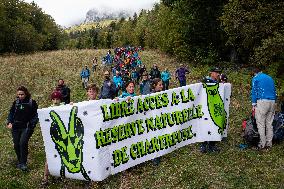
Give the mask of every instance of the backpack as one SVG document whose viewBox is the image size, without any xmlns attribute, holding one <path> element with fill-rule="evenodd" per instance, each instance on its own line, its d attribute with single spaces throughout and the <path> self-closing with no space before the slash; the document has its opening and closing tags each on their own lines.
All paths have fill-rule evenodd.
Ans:
<svg viewBox="0 0 284 189">
<path fill-rule="evenodd" d="M 243 131 L 242 135 L 246 143 L 251 146 L 257 146 L 260 138 L 259 135 L 255 118 L 252 114 L 249 119 L 243 120 L 242 126 L 243 130 Z"/>
<path fill-rule="evenodd" d="M 254 146 L 258 146 L 257 145 L 259 141 L 259 135 L 257 127 L 256 121 L 253 115 L 251 117 L 245 120 L 244 119 L 242 124 L 243 132 L 243 137 L 245 141 L 248 145 Z M 280 112 L 279 112 L 274 115 L 273 124 L 272 122 L 273 130 L 273 142 L 278 143 L 284 140 L 284 114 Z"/>
<path fill-rule="evenodd" d="M 279 142 L 283 140 L 284 138 L 284 114 L 281 112 L 279 112 L 275 114 L 274 119 L 272 124 L 273 126 L 273 141 L 275 142 Z"/>
<path fill-rule="evenodd" d="M 20 100 L 18 99 L 16 99 L 15 108 L 15 112 L 14 112 L 15 114 L 20 103 Z M 32 98 L 30 98 L 28 104 L 29 107 L 32 108 Z"/>
</svg>

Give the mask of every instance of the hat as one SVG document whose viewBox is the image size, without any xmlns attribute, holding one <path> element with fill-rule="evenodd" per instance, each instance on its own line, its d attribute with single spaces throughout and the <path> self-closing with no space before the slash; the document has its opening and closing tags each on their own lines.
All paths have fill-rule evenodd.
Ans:
<svg viewBox="0 0 284 189">
<path fill-rule="evenodd" d="M 220 77 L 221 82 L 228 82 L 228 78 L 225 74 L 221 74 Z"/>
<path fill-rule="evenodd" d="M 217 67 L 213 67 L 215 68 L 211 68 L 210 71 L 211 72 L 215 72 L 220 73 L 221 71 L 221 69 Z"/>
<path fill-rule="evenodd" d="M 51 98 L 52 99 L 60 99 L 61 101 L 62 97 L 62 94 L 58 91 L 54 91 L 53 93 L 52 91 Z"/>
</svg>

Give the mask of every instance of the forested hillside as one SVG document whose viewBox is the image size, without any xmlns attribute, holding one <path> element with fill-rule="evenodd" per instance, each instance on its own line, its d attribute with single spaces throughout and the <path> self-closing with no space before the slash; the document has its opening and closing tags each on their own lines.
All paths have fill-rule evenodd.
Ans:
<svg viewBox="0 0 284 189">
<path fill-rule="evenodd" d="M 275 76 L 283 75 L 284 63 L 283 57 L 284 47 L 284 2 L 279 0 L 271 2 L 267 0 L 261 1 L 220 0 L 214 1 L 207 0 L 203 1 L 197 0 L 162 0 L 160 4 L 156 4 L 153 9 L 148 11 L 144 10 L 128 18 L 121 18 L 106 25 L 98 27 L 89 27 L 66 33 L 56 25 L 53 19 L 42 11 L 35 3 L 25 3 L 19 0 L 0 0 L 0 53 L 13 52 L 17 53 L 44 50 L 63 49 L 106 48 L 112 48 L 118 46 L 124 46 L 131 45 L 140 46 L 152 49 L 158 49 L 183 61 L 190 61 L 196 64 L 213 64 L 223 62 L 232 62 L 240 64 L 261 64 L 276 71 Z"/>
<path fill-rule="evenodd" d="M 34 3 L 27 3 L 17 0 L 1 0 L 0 3 L 0 53 L 12 52 L 17 53 L 45 50 L 52 50 L 59 49 L 61 38 L 61 34 L 62 32 L 56 24 L 52 17 L 44 13 L 41 8 Z"/>
<path fill-rule="evenodd" d="M 213 64 L 224 61 L 246 64 L 261 64 L 267 66 L 272 66 L 274 70 L 278 70 L 275 75 L 283 75 L 284 25 L 284 5 L 283 1 L 247 1 L 231 0 L 233 1 L 221 0 L 213 1 L 207 0 L 203 1 L 197 0 L 163 0 L 161 4 L 157 4 L 152 10 L 148 11 L 142 10 L 139 15 L 136 14 L 128 19 L 120 19 L 119 22 L 114 22 L 107 27 L 96 30 L 91 30 L 83 32 L 76 38 L 76 43 L 81 43 L 76 47 L 83 48 L 109 48 L 117 46 L 133 45 L 156 49 L 159 49 L 182 60 L 190 60 L 197 64 Z"/>
</svg>

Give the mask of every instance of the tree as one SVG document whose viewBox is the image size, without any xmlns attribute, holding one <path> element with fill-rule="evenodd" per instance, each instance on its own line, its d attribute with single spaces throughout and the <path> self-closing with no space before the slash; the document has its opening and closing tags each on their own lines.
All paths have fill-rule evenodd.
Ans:
<svg viewBox="0 0 284 189">
<path fill-rule="evenodd" d="M 61 31 L 52 18 L 48 15 L 42 12 L 41 8 L 39 8 L 33 1 L 31 4 L 18 0 L 2 0 L 0 3 L 0 26 L 1 30 L 0 35 L 0 53 L 9 52 L 14 52 L 18 53 L 23 52 L 28 52 L 40 50 L 49 50 L 58 49 L 59 44 L 61 41 L 60 39 Z"/>
<path fill-rule="evenodd" d="M 263 64 L 268 64 L 274 61 L 273 60 L 272 57 L 283 57 L 283 53 L 278 50 L 274 51 L 273 45 L 274 45 L 276 38 L 281 43 L 276 46 L 283 50 L 283 41 L 281 40 L 283 36 L 284 26 L 284 2 L 279 0 L 273 1 L 267 0 L 259 1 L 255 0 L 251 1 L 235 0 L 231 0 L 224 8 L 224 12 L 220 19 L 221 19 L 224 30 L 228 36 L 227 45 L 231 46 L 236 49 L 241 60 L 245 63 L 252 62 L 250 63 L 255 63 L 260 61 Z M 263 52 L 267 58 L 262 57 Z M 278 51 L 277 55 L 274 53 Z"/>
</svg>

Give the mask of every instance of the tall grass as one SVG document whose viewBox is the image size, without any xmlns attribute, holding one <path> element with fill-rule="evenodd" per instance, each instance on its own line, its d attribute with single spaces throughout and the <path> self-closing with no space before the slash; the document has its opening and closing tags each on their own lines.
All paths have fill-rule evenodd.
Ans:
<svg viewBox="0 0 284 189">
<path fill-rule="evenodd" d="M 162 157 L 162 163 L 156 167 L 150 162 L 146 162 L 124 172 L 111 176 L 102 182 L 94 182 L 90 183 L 67 179 L 61 181 L 52 177 L 47 188 L 284 188 L 284 171 L 283 144 L 275 145 L 271 151 L 263 153 L 249 149 L 242 151 L 236 146 L 243 142 L 241 136 L 241 121 L 248 116 L 251 107 L 249 94 L 251 77 L 246 69 L 231 67 L 225 68 L 225 72 L 232 84 L 232 91 L 228 139 L 218 144 L 221 149 L 221 153 L 205 154 L 200 154 L 198 144 L 188 145 Z M 26 85 L 31 92 L 33 98 L 37 101 L 41 109 L 50 105 L 49 95 L 55 86 L 59 78 L 63 78 L 71 90 L 71 101 L 76 102 L 86 99 L 85 92 L 82 88 L 79 74 L 84 65 L 91 67 L 91 61 L 94 56 L 102 57 L 108 50 L 73 50 L 66 51 L 42 52 L 28 55 L 8 56 L 0 58 L 0 84 L 1 88 L 0 111 L 1 135 L 0 142 L 1 152 L 0 158 L 1 162 L 0 167 L 0 188 L 40 188 L 44 169 L 45 155 L 41 133 L 38 126 L 30 142 L 29 167 L 30 171 L 26 173 L 16 169 L 16 156 L 14 152 L 10 131 L 5 128 L 7 113 L 15 97 L 16 88 L 20 85 Z M 168 67 L 172 75 L 170 87 L 176 87 L 178 84 L 173 75 L 179 64 L 176 60 L 156 51 L 143 51 L 141 56 L 148 69 L 155 63 L 162 69 Z M 188 76 L 188 83 L 198 82 L 208 71 L 209 67 L 202 65 L 191 65 L 189 62 L 188 66 L 191 72 Z M 90 79 L 100 86 L 103 81 L 103 67 L 99 65 L 99 69 Z"/>
</svg>

